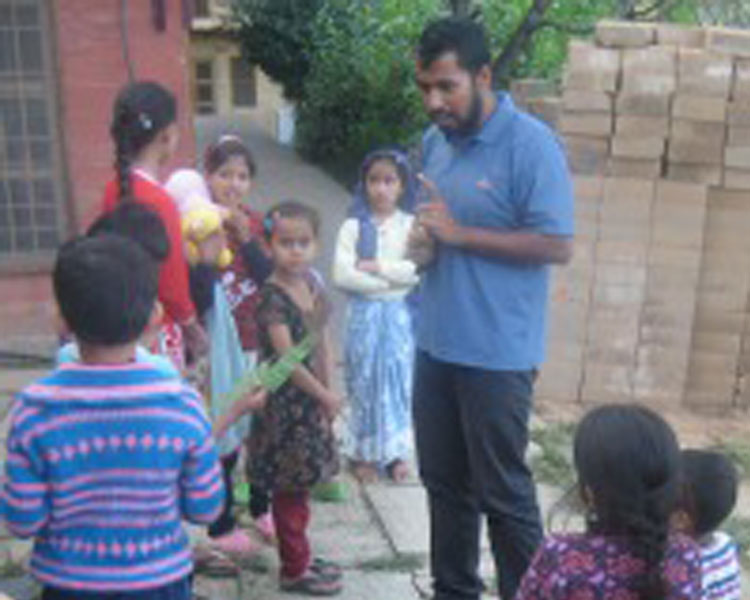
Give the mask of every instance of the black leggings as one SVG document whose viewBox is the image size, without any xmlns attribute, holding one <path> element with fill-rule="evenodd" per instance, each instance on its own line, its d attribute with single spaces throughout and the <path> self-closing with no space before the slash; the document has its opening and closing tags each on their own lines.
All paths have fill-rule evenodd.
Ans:
<svg viewBox="0 0 750 600">
<path fill-rule="evenodd" d="M 220 516 L 208 528 L 209 537 L 219 537 L 232 531 L 236 524 L 233 512 L 234 502 L 233 479 L 232 474 L 239 458 L 239 449 L 221 458 L 222 474 L 226 492 L 224 505 Z M 270 491 L 252 486 L 249 504 L 250 514 L 254 519 L 270 511 Z"/>
</svg>

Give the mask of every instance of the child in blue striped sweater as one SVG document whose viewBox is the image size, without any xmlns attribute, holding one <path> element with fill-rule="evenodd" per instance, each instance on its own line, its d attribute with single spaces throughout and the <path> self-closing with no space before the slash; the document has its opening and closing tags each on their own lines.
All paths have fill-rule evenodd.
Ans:
<svg viewBox="0 0 750 600">
<path fill-rule="evenodd" d="M 218 517 L 225 494 L 210 425 L 198 394 L 176 377 L 136 360 L 136 343 L 142 332 L 159 315 L 156 306 L 158 267 L 138 244 L 120 236 L 104 234 L 70 241 L 59 251 L 53 277 L 55 296 L 62 316 L 78 343 L 81 363 L 65 364 L 21 392 L 12 408 L 5 479 L 0 506 L 9 530 L 20 537 L 35 537 L 30 571 L 44 585 L 43 600 L 54 600 L 126 597 L 133 600 L 190 599 L 191 549 L 180 519 L 206 524 Z"/>
</svg>

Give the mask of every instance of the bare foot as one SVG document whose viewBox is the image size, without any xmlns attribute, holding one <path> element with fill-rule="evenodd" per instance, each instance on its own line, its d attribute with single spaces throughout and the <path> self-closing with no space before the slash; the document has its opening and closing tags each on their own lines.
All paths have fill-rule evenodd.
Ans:
<svg viewBox="0 0 750 600">
<path fill-rule="evenodd" d="M 410 470 L 406 462 L 400 459 L 396 459 L 387 465 L 386 471 L 391 480 L 395 483 L 404 483 L 410 475 Z"/>
</svg>

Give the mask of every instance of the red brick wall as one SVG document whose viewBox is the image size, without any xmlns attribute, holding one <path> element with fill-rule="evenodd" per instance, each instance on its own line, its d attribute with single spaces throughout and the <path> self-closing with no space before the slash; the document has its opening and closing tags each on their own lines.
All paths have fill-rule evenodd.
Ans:
<svg viewBox="0 0 750 600">
<path fill-rule="evenodd" d="M 127 82 L 127 69 L 123 58 L 120 33 L 120 0 L 55 0 L 51 21 L 57 46 L 53 54 L 59 76 L 59 104 L 65 168 L 69 187 L 71 230 L 77 233 L 89 223 L 101 197 L 104 186 L 113 175 L 113 147 L 108 133 L 113 99 L 121 86 Z M 174 165 L 192 163 L 195 153 L 195 141 L 189 97 L 188 34 L 182 25 L 181 0 L 165 0 L 168 14 L 166 31 L 158 31 L 154 28 L 150 0 L 128 0 L 130 53 L 136 78 L 157 80 L 177 95 L 181 131 L 179 154 L 173 161 Z M 54 310 L 49 273 L 35 272 L 0 275 L 0 350 L 36 352 L 49 347 L 54 338 Z"/>
<path fill-rule="evenodd" d="M 127 83 L 128 74 L 122 51 L 119 1 L 56 0 L 54 21 L 56 27 L 61 95 L 62 124 L 72 202 L 73 225 L 78 228 L 87 224 L 107 181 L 112 177 L 113 147 L 108 133 L 113 100 L 121 86 Z M 194 158 L 195 144 L 189 95 L 188 62 L 188 33 L 183 27 L 180 1 L 164 0 L 168 13 L 165 31 L 157 31 L 153 24 L 152 3 L 144 0 L 131 0 L 127 3 L 130 53 L 136 79 L 150 79 L 162 83 L 177 96 L 182 133 L 179 152 L 174 164 L 184 164 Z"/>
</svg>

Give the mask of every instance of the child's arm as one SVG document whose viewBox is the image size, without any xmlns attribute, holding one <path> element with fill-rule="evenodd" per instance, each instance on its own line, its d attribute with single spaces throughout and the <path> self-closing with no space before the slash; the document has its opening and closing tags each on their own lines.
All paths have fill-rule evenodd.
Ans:
<svg viewBox="0 0 750 600">
<path fill-rule="evenodd" d="M 224 506 L 225 490 L 218 455 L 211 432 L 211 425 L 197 395 L 187 401 L 188 409 L 196 412 L 196 416 L 203 426 L 197 442 L 189 445 L 179 482 L 180 510 L 183 517 L 189 521 L 198 524 L 209 524 L 216 520 Z"/>
<path fill-rule="evenodd" d="M 16 417 L 22 413 L 23 404 L 19 399 L 14 406 L 10 419 L 12 424 L 7 443 L 7 454 L 5 468 L 5 478 L 0 496 L 0 513 L 6 522 L 8 530 L 17 537 L 26 538 L 36 535 L 46 524 L 50 516 L 49 495 L 49 485 L 43 476 L 44 468 L 38 455 L 34 451 L 34 443 L 22 444 L 19 428 L 15 422 Z"/>
<path fill-rule="evenodd" d="M 213 428 L 213 437 L 217 440 L 221 439 L 228 429 L 233 425 L 244 415 L 262 409 L 265 404 L 267 395 L 266 390 L 262 388 L 257 388 L 234 401 L 227 411 L 215 420 Z"/>
<path fill-rule="evenodd" d="M 333 280 L 336 286 L 350 291 L 364 293 L 372 293 L 386 291 L 390 288 L 389 283 L 382 278 L 357 268 L 357 258 L 356 247 L 359 224 L 356 219 L 347 219 L 342 226 L 337 238 L 333 264 Z"/>
<path fill-rule="evenodd" d="M 335 416 L 339 409 L 341 403 L 339 398 L 303 364 L 297 364 L 291 376 L 292 383 L 308 394 L 316 398 L 330 417 Z M 287 325 L 283 323 L 272 323 L 267 326 L 271 343 L 277 355 L 281 356 L 294 345 Z"/>
</svg>

